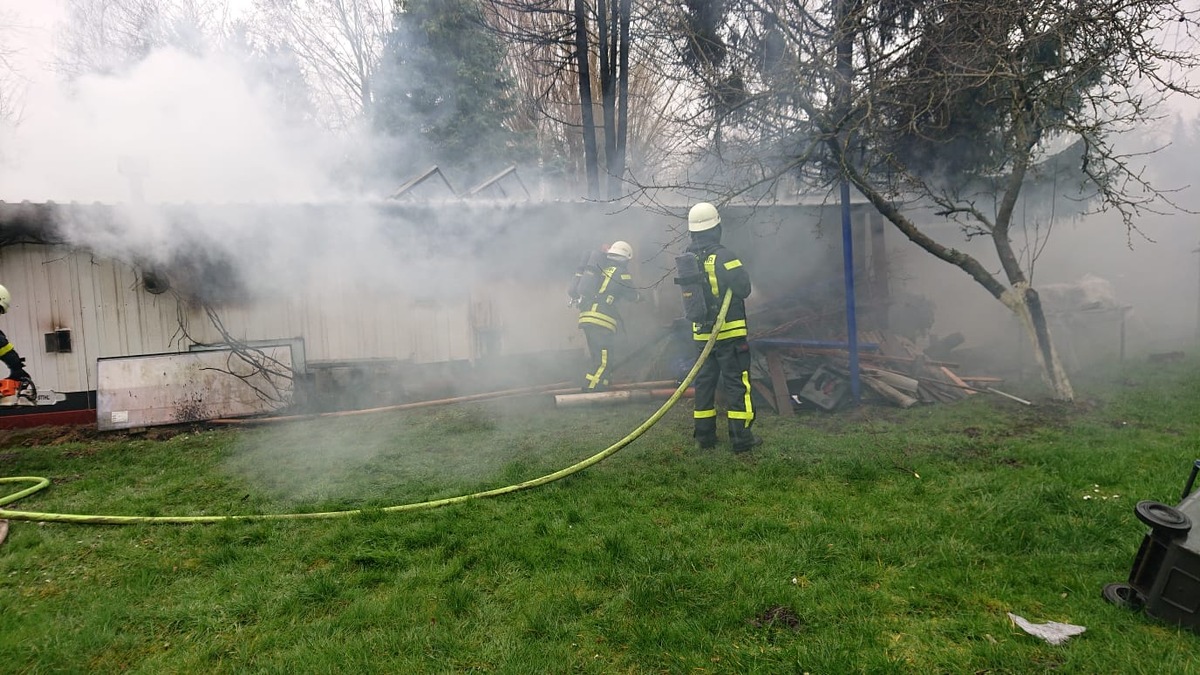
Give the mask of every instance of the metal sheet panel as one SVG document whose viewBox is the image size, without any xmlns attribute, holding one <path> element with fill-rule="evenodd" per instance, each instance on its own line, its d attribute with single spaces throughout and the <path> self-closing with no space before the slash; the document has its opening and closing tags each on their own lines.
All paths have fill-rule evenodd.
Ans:
<svg viewBox="0 0 1200 675">
<path fill-rule="evenodd" d="M 98 360 L 97 420 L 101 430 L 134 428 L 266 413 L 278 409 L 283 404 L 265 400 L 256 389 L 274 391 L 270 382 L 227 349 L 173 354 L 108 358 Z M 266 355 L 287 367 L 291 368 L 291 349 L 284 346 L 261 348 Z M 283 398 L 291 398 L 290 382 L 286 382 Z"/>
</svg>

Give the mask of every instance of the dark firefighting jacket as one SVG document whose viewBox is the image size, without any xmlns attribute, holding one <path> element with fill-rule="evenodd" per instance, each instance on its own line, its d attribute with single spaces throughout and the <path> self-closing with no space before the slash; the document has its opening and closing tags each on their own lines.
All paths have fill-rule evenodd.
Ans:
<svg viewBox="0 0 1200 675">
<path fill-rule="evenodd" d="M 625 264 L 621 263 L 603 267 L 601 284 L 597 293 L 592 298 L 581 298 L 578 325 L 582 327 L 590 325 L 598 326 L 616 332 L 623 323 L 617 307 L 620 300 L 638 300 L 639 294 L 632 284 L 632 276 L 627 272 Z"/>
<path fill-rule="evenodd" d="M 748 273 L 738 258 L 730 251 L 721 245 L 719 227 L 712 230 L 692 234 L 692 241 L 686 250 L 699 258 L 702 273 L 707 281 L 704 288 L 708 294 L 708 305 L 711 309 L 711 317 L 706 323 L 693 323 L 693 338 L 698 341 L 707 341 L 711 335 L 713 325 L 727 289 L 732 290 L 732 299 L 717 338 L 719 341 L 748 336 L 748 331 L 744 299 L 751 294 L 751 283 Z"/>
</svg>

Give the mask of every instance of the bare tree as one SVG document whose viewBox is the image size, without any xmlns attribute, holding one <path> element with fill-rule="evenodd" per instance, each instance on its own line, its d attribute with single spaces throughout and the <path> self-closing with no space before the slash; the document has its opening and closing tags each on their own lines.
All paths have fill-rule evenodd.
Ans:
<svg viewBox="0 0 1200 675">
<path fill-rule="evenodd" d="M 15 121 L 17 117 L 19 90 L 21 89 L 20 76 L 14 65 L 13 60 L 18 51 L 11 47 L 8 38 L 12 28 L 12 19 L 6 14 L 0 13 L 0 121 Z"/>
<path fill-rule="evenodd" d="M 224 35 L 230 24 L 229 0 L 65 0 L 68 19 L 63 31 L 58 66 L 60 70 L 71 76 L 87 73 L 110 73 L 119 71 L 141 60 L 156 48 L 170 46 L 201 54 L 213 39 Z"/>
<path fill-rule="evenodd" d="M 184 297 L 172 289 L 171 294 L 176 301 L 177 329 L 172 339 L 173 343 L 219 347 L 229 350 L 225 368 L 205 368 L 227 374 L 240 380 L 255 393 L 259 399 L 277 408 L 296 403 L 297 394 L 292 367 L 275 358 L 265 350 L 251 345 L 233 335 L 216 309 L 208 303 Z M 202 311 L 220 337 L 218 342 L 200 342 L 190 332 L 190 318 L 195 311 Z"/>
<path fill-rule="evenodd" d="M 1073 389 L 1057 355 L 1027 261 L 1024 267 L 1013 244 L 1014 212 L 1021 193 L 1053 173 L 1078 201 L 1120 213 L 1131 232 L 1139 215 L 1169 203 L 1169 195 L 1149 184 L 1138 158 L 1120 153 L 1113 144 L 1118 133 L 1153 125 L 1165 94 L 1196 96 L 1200 91 L 1183 75 L 1200 63 L 1196 48 L 1197 10 L 1182 0 L 1151 0 L 1132 4 L 1119 0 L 1018 0 L 1004 4 L 988 0 L 874 2 L 847 0 L 813 3 L 796 0 L 747 0 L 727 3 L 733 16 L 714 35 L 681 37 L 683 45 L 715 43 L 722 55 L 695 68 L 701 88 L 712 93 L 694 128 L 710 141 L 723 129 L 720 167 L 738 166 L 724 186 L 726 194 L 748 194 L 787 175 L 800 175 L 820 186 L 847 179 L 907 238 L 939 259 L 956 266 L 1019 317 L 1035 349 L 1045 380 L 1058 399 L 1073 399 Z M 920 223 L 932 216 L 955 220 L 966 237 L 985 237 L 992 243 L 998 269 L 934 238 Z"/>
<path fill-rule="evenodd" d="M 494 29 L 510 43 L 510 64 L 523 101 L 523 125 L 535 131 L 543 157 L 565 159 L 570 171 L 587 176 L 588 194 L 597 199 L 601 194 L 600 175 L 605 177 L 605 193 L 611 200 L 627 192 L 629 172 L 659 166 L 674 149 L 666 143 L 675 135 L 665 132 L 672 116 L 666 111 L 676 105 L 681 80 L 665 78 L 655 62 L 660 59 L 664 36 L 654 18 L 661 10 L 660 2 L 622 0 L 484 0 Z"/>
<path fill-rule="evenodd" d="M 365 116 L 371 109 L 373 80 L 379 67 L 385 36 L 390 26 L 392 13 L 390 0 L 258 0 L 256 28 L 258 41 L 267 45 L 285 45 L 302 64 L 311 89 L 318 94 L 318 102 L 331 126 L 343 127 Z"/>
</svg>

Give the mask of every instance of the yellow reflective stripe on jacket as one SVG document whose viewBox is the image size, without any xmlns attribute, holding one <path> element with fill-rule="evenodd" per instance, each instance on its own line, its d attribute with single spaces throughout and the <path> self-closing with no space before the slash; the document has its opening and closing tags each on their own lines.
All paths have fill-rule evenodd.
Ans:
<svg viewBox="0 0 1200 675">
<path fill-rule="evenodd" d="M 0 348 L 0 357 L 6 354 L 14 349 L 13 343 L 9 343 Z"/>
<path fill-rule="evenodd" d="M 581 312 L 577 325 L 583 325 L 588 324 L 597 325 L 615 331 L 617 330 L 617 323 L 615 319 L 594 309 Z"/>
<path fill-rule="evenodd" d="M 708 256 L 704 263 L 704 269 L 708 278 L 710 286 L 713 296 L 719 299 L 720 295 L 717 276 L 715 271 L 716 255 L 715 253 Z"/>
<path fill-rule="evenodd" d="M 602 272 L 603 278 L 598 294 L 602 294 L 606 292 L 608 286 L 616 269 L 615 267 L 610 267 L 604 268 Z"/>
<path fill-rule="evenodd" d="M 614 331 L 618 330 L 618 322 L 616 318 L 601 311 L 602 306 L 610 306 L 614 304 L 615 298 L 607 293 L 609 285 L 616 271 L 616 265 L 602 269 L 602 281 L 596 297 L 596 301 L 591 305 L 590 309 L 582 311 L 579 316 L 578 322 L 580 326 L 587 324 L 596 325 Z M 632 274 L 622 273 L 617 277 L 621 280 L 632 280 Z"/>
<path fill-rule="evenodd" d="M 718 334 L 717 340 L 721 340 L 747 336 L 748 332 L 747 324 L 745 319 L 724 322 Z M 693 324 L 693 332 L 694 340 L 701 341 L 706 341 L 711 337 L 711 332 L 703 333 L 699 331 L 699 324 Z"/>
<path fill-rule="evenodd" d="M 742 262 L 738 259 L 734 259 L 724 264 L 724 268 L 728 271 L 742 266 Z"/>
</svg>

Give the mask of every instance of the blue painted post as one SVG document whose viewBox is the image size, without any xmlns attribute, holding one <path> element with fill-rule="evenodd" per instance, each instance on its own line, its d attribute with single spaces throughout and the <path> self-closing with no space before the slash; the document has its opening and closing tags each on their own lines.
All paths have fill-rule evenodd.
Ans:
<svg viewBox="0 0 1200 675">
<path fill-rule="evenodd" d="M 861 403 L 861 387 L 859 369 L 854 280 L 853 238 L 852 236 L 849 181 L 843 177 L 840 184 L 841 202 L 844 277 L 849 356 L 850 381 L 852 398 L 855 404 Z"/>
</svg>

